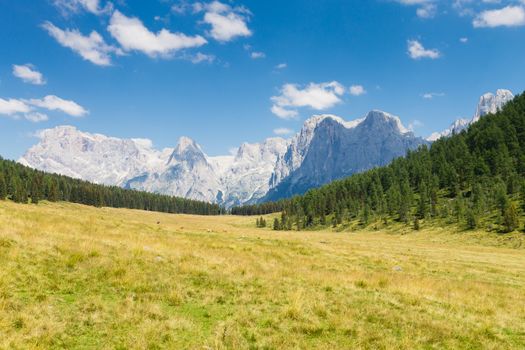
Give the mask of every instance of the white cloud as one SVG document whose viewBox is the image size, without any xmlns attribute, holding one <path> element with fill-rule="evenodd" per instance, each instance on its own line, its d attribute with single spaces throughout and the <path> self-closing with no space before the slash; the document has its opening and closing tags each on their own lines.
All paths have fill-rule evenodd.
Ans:
<svg viewBox="0 0 525 350">
<path fill-rule="evenodd" d="M 525 25 L 525 9 L 520 6 L 508 6 L 501 9 L 491 10 L 487 10 L 480 13 L 473 21 L 473 25 L 475 28 L 490 27 L 488 28 L 503 26 L 510 27 L 517 26 L 521 26 Z"/>
<path fill-rule="evenodd" d="M 289 119 L 294 118 L 298 115 L 297 108 L 304 107 L 309 107 L 316 110 L 321 110 L 330 108 L 341 102 L 341 96 L 345 93 L 345 89 L 339 82 L 334 81 L 323 83 L 311 83 L 303 88 L 295 84 L 285 84 L 281 89 L 281 95 L 271 97 L 273 105 L 271 109 L 272 113 L 283 119 Z"/>
<path fill-rule="evenodd" d="M 271 112 L 277 116 L 282 119 L 293 119 L 297 117 L 299 113 L 295 110 L 293 110 L 287 109 L 278 105 L 274 104 L 271 108 Z"/>
<path fill-rule="evenodd" d="M 195 64 L 202 63 L 211 63 L 215 61 L 216 57 L 213 55 L 206 54 L 199 52 L 194 55 L 187 55 L 182 57 L 185 58 Z"/>
<path fill-rule="evenodd" d="M 288 67 L 289 66 L 285 63 L 281 63 L 275 66 L 277 67 L 274 68 L 279 69 L 284 69 Z"/>
<path fill-rule="evenodd" d="M 264 52 L 252 52 L 250 55 L 250 56 L 252 59 L 256 59 L 265 58 L 266 56 Z"/>
<path fill-rule="evenodd" d="M 186 13 L 186 12 L 192 8 L 192 7 L 188 1 L 184 0 L 181 0 L 171 6 L 171 11 L 181 15 Z"/>
<path fill-rule="evenodd" d="M 65 47 L 69 48 L 78 54 L 84 59 L 100 66 L 107 66 L 111 65 L 110 53 L 123 54 L 120 50 L 107 44 L 98 32 L 92 31 L 89 36 L 85 36 L 76 29 L 71 30 L 69 29 L 63 30 L 57 27 L 50 22 L 45 22 L 42 26 L 58 43 Z"/>
<path fill-rule="evenodd" d="M 28 113 L 31 111 L 31 107 L 24 102 L 24 101 L 16 99 L 7 99 L 7 100 L 0 98 L 0 114 L 2 115 L 15 116 L 16 114 L 23 113 Z"/>
<path fill-rule="evenodd" d="M 45 114 L 38 111 L 38 108 L 50 110 L 59 110 L 71 116 L 78 117 L 86 115 L 89 112 L 73 101 L 65 100 L 53 95 L 49 95 L 41 99 L 32 99 L 28 100 L 18 99 L 4 99 L 0 98 L 0 115 L 6 115 L 16 119 L 20 119 L 22 115 L 27 120 L 34 122 L 39 122 L 46 121 L 50 118 Z"/>
<path fill-rule="evenodd" d="M 416 10 L 416 13 L 419 18 L 425 18 L 423 19 L 431 18 L 435 17 L 437 10 L 437 6 L 434 4 L 426 4 Z"/>
<path fill-rule="evenodd" d="M 82 117 L 89 113 L 81 106 L 75 102 L 70 100 L 65 100 L 61 98 L 54 95 L 49 95 L 41 99 L 31 99 L 25 102 L 31 105 L 49 110 L 58 110 L 63 112 L 71 116 L 78 117 Z"/>
<path fill-rule="evenodd" d="M 203 22 L 208 24 L 212 27 L 209 35 L 216 40 L 222 42 L 227 42 L 239 37 L 248 37 L 252 35 L 252 31 L 248 27 L 247 23 L 249 19 L 248 17 L 250 13 L 245 7 L 238 7 L 232 8 L 230 5 L 224 4 L 218 1 L 214 1 L 208 4 L 196 3 L 194 5 L 194 12 L 198 12 L 205 11 Z"/>
<path fill-rule="evenodd" d="M 42 113 L 37 112 L 33 112 L 31 113 L 25 114 L 25 119 L 35 123 L 46 121 L 49 119 L 47 115 Z"/>
<path fill-rule="evenodd" d="M 53 3 L 64 15 L 71 13 L 77 13 L 84 10 L 97 15 L 108 13 L 112 12 L 113 6 L 111 2 L 106 2 L 106 6 L 102 6 L 100 0 L 54 0 Z"/>
<path fill-rule="evenodd" d="M 36 85 L 43 85 L 46 83 L 42 73 L 36 70 L 34 66 L 30 64 L 23 65 L 13 65 L 13 75 L 23 80 L 24 82 Z"/>
<path fill-rule="evenodd" d="M 463 37 L 458 40 L 462 43 L 467 43 L 468 42 L 468 38 L 467 37 Z"/>
<path fill-rule="evenodd" d="M 362 85 L 352 85 L 349 89 L 349 93 L 354 96 L 359 96 L 367 93 L 366 92 L 366 91 Z"/>
<path fill-rule="evenodd" d="M 190 48 L 199 47 L 207 43 L 206 39 L 200 36 L 188 36 L 182 33 L 172 33 L 164 28 L 157 33 L 150 32 L 138 18 L 131 17 L 127 17 L 118 11 L 115 11 L 111 18 L 108 30 L 113 37 L 117 40 L 124 50 L 129 51 L 133 50 L 140 51 L 151 57 L 168 57 L 179 50 Z"/>
<path fill-rule="evenodd" d="M 440 57 L 441 53 L 436 49 L 425 49 L 424 47 L 419 41 L 415 40 L 409 40 L 408 43 L 408 52 L 409 56 L 413 59 L 418 59 L 425 58 L 436 59 Z"/>
<path fill-rule="evenodd" d="M 436 14 L 437 10 L 437 6 L 434 4 L 434 0 L 394 0 L 402 5 L 413 6 L 418 6 L 416 13 L 418 17 L 426 19 L 429 18 L 433 18 Z"/>
<path fill-rule="evenodd" d="M 431 92 L 422 94 L 423 99 L 433 99 L 435 97 L 441 97 L 445 96 L 445 94 L 441 92 Z"/>
<path fill-rule="evenodd" d="M 421 127 L 424 126 L 424 123 L 418 120 L 412 120 L 414 121 L 410 122 L 407 128 L 408 130 L 413 132 L 416 129 Z"/>
<path fill-rule="evenodd" d="M 282 136 L 283 135 L 288 135 L 294 132 L 293 131 L 293 130 L 286 128 L 277 128 L 273 130 L 274 134 Z"/>
</svg>

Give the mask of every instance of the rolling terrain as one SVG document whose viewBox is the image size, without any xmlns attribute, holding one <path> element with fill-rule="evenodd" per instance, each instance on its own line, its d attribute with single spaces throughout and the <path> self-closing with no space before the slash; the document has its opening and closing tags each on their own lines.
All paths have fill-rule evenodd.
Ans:
<svg viewBox="0 0 525 350">
<path fill-rule="evenodd" d="M 452 225 L 444 229 L 434 225 L 416 232 L 402 224 L 391 225 L 386 232 L 369 228 L 355 232 L 336 232 L 328 229 L 302 232 L 282 232 L 254 228 L 254 217 L 174 215 L 124 209 L 96 208 L 76 204 L 42 202 L 37 205 L 24 205 L 0 200 L 0 349 L 183 349 L 276 349 L 299 348 L 415 349 L 419 348 L 462 349 L 522 349 L 525 344 L 525 239 L 522 233 L 499 235 L 476 231 L 465 231 Z"/>
</svg>

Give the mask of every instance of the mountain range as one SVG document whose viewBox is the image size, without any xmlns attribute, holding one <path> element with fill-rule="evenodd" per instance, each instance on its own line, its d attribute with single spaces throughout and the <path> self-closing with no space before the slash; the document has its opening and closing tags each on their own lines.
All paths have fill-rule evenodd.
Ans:
<svg viewBox="0 0 525 350">
<path fill-rule="evenodd" d="M 309 189 L 371 168 L 388 164 L 393 159 L 403 155 L 409 150 L 461 131 L 484 115 L 495 112 L 514 97 L 509 90 L 498 90 L 496 94 L 488 93 L 481 97 L 474 117 L 470 120 L 461 119 L 453 123 L 451 127 L 426 139 L 416 136 L 402 125 L 400 118 L 378 110 L 370 111 L 365 117 L 350 122 L 333 115 L 316 115 L 306 120 L 300 132 L 290 139 L 270 138 L 260 143 L 243 143 L 234 155 L 209 157 L 193 139 L 181 137 L 176 147 L 159 150 L 154 148 L 151 141 L 144 139 L 122 139 L 83 132 L 71 126 L 61 126 L 39 132 L 39 142 L 28 150 L 19 162 L 30 167 L 53 173 L 57 173 L 97 183 L 172 195 L 216 203 L 229 208 L 233 206 L 283 198 L 303 193 Z"/>
</svg>

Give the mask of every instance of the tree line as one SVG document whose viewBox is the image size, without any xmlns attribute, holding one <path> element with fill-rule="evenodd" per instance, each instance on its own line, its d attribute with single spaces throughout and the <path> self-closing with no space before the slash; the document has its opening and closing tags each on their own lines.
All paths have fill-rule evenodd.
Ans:
<svg viewBox="0 0 525 350">
<path fill-rule="evenodd" d="M 442 219 L 449 223 L 460 223 L 470 230 L 481 227 L 506 232 L 517 230 L 524 217 L 525 207 L 525 93 L 508 103 L 499 113 L 484 117 L 460 133 L 436 141 L 430 147 L 422 146 L 417 150 L 407 152 L 406 156 L 394 160 L 390 165 L 369 170 L 309 191 L 304 195 L 276 202 L 233 208 L 231 212 L 237 215 L 260 215 L 281 212 L 280 218 L 275 218 L 273 227 L 278 230 L 301 229 L 330 225 L 337 226 L 357 220 L 364 226 L 374 222 L 382 222 L 387 225 L 390 219 L 412 225 L 418 230 L 423 222 Z"/>
<path fill-rule="evenodd" d="M 125 189 L 115 186 L 100 185 L 60 175 L 47 173 L 30 168 L 13 161 L 5 160 L 0 157 L 0 200 L 9 199 L 18 203 L 31 203 L 36 204 L 42 200 L 47 200 L 52 202 L 63 201 L 88 205 L 98 207 L 126 208 L 160 212 L 205 215 L 219 215 L 225 212 L 219 205 L 198 201 L 164 195 Z"/>
</svg>

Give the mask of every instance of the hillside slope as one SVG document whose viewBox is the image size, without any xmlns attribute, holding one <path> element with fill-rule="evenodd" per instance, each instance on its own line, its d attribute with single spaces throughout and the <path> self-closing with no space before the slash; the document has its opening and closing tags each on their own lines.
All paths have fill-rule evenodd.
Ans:
<svg viewBox="0 0 525 350">
<path fill-rule="evenodd" d="M 322 349 L 357 348 L 522 349 L 525 345 L 525 293 L 525 260 L 523 235 L 497 237 L 481 233 L 455 233 L 440 229 L 424 230 L 417 234 L 397 235 L 366 231 L 356 234 L 339 234 L 326 231 L 291 234 L 253 228 L 252 219 L 232 216 L 210 217 L 173 215 L 131 210 L 87 207 L 73 204 L 44 202 L 29 206 L 5 201 L 0 204 L 0 349 L 90 349 L 94 348 L 161 349 L 242 349 L 265 348 L 285 349 L 310 348 Z M 498 245 L 522 247 L 518 249 L 503 248 Z"/>
<path fill-rule="evenodd" d="M 523 228 L 525 213 L 525 93 L 516 97 L 497 113 L 484 116 L 461 133 L 439 139 L 429 147 L 423 146 L 394 161 L 389 165 L 355 175 L 308 192 L 304 195 L 280 202 L 235 208 L 231 211 L 236 214 L 253 215 L 282 211 L 281 221 L 273 223 L 275 228 L 288 230 L 330 225 L 336 227 L 360 220 L 362 227 L 378 221 L 387 226 L 391 220 L 412 224 L 417 231 L 423 222 L 458 223 L 469 229 L 482 227 L 489 231 L 508 232 Z"/>
</svg>

